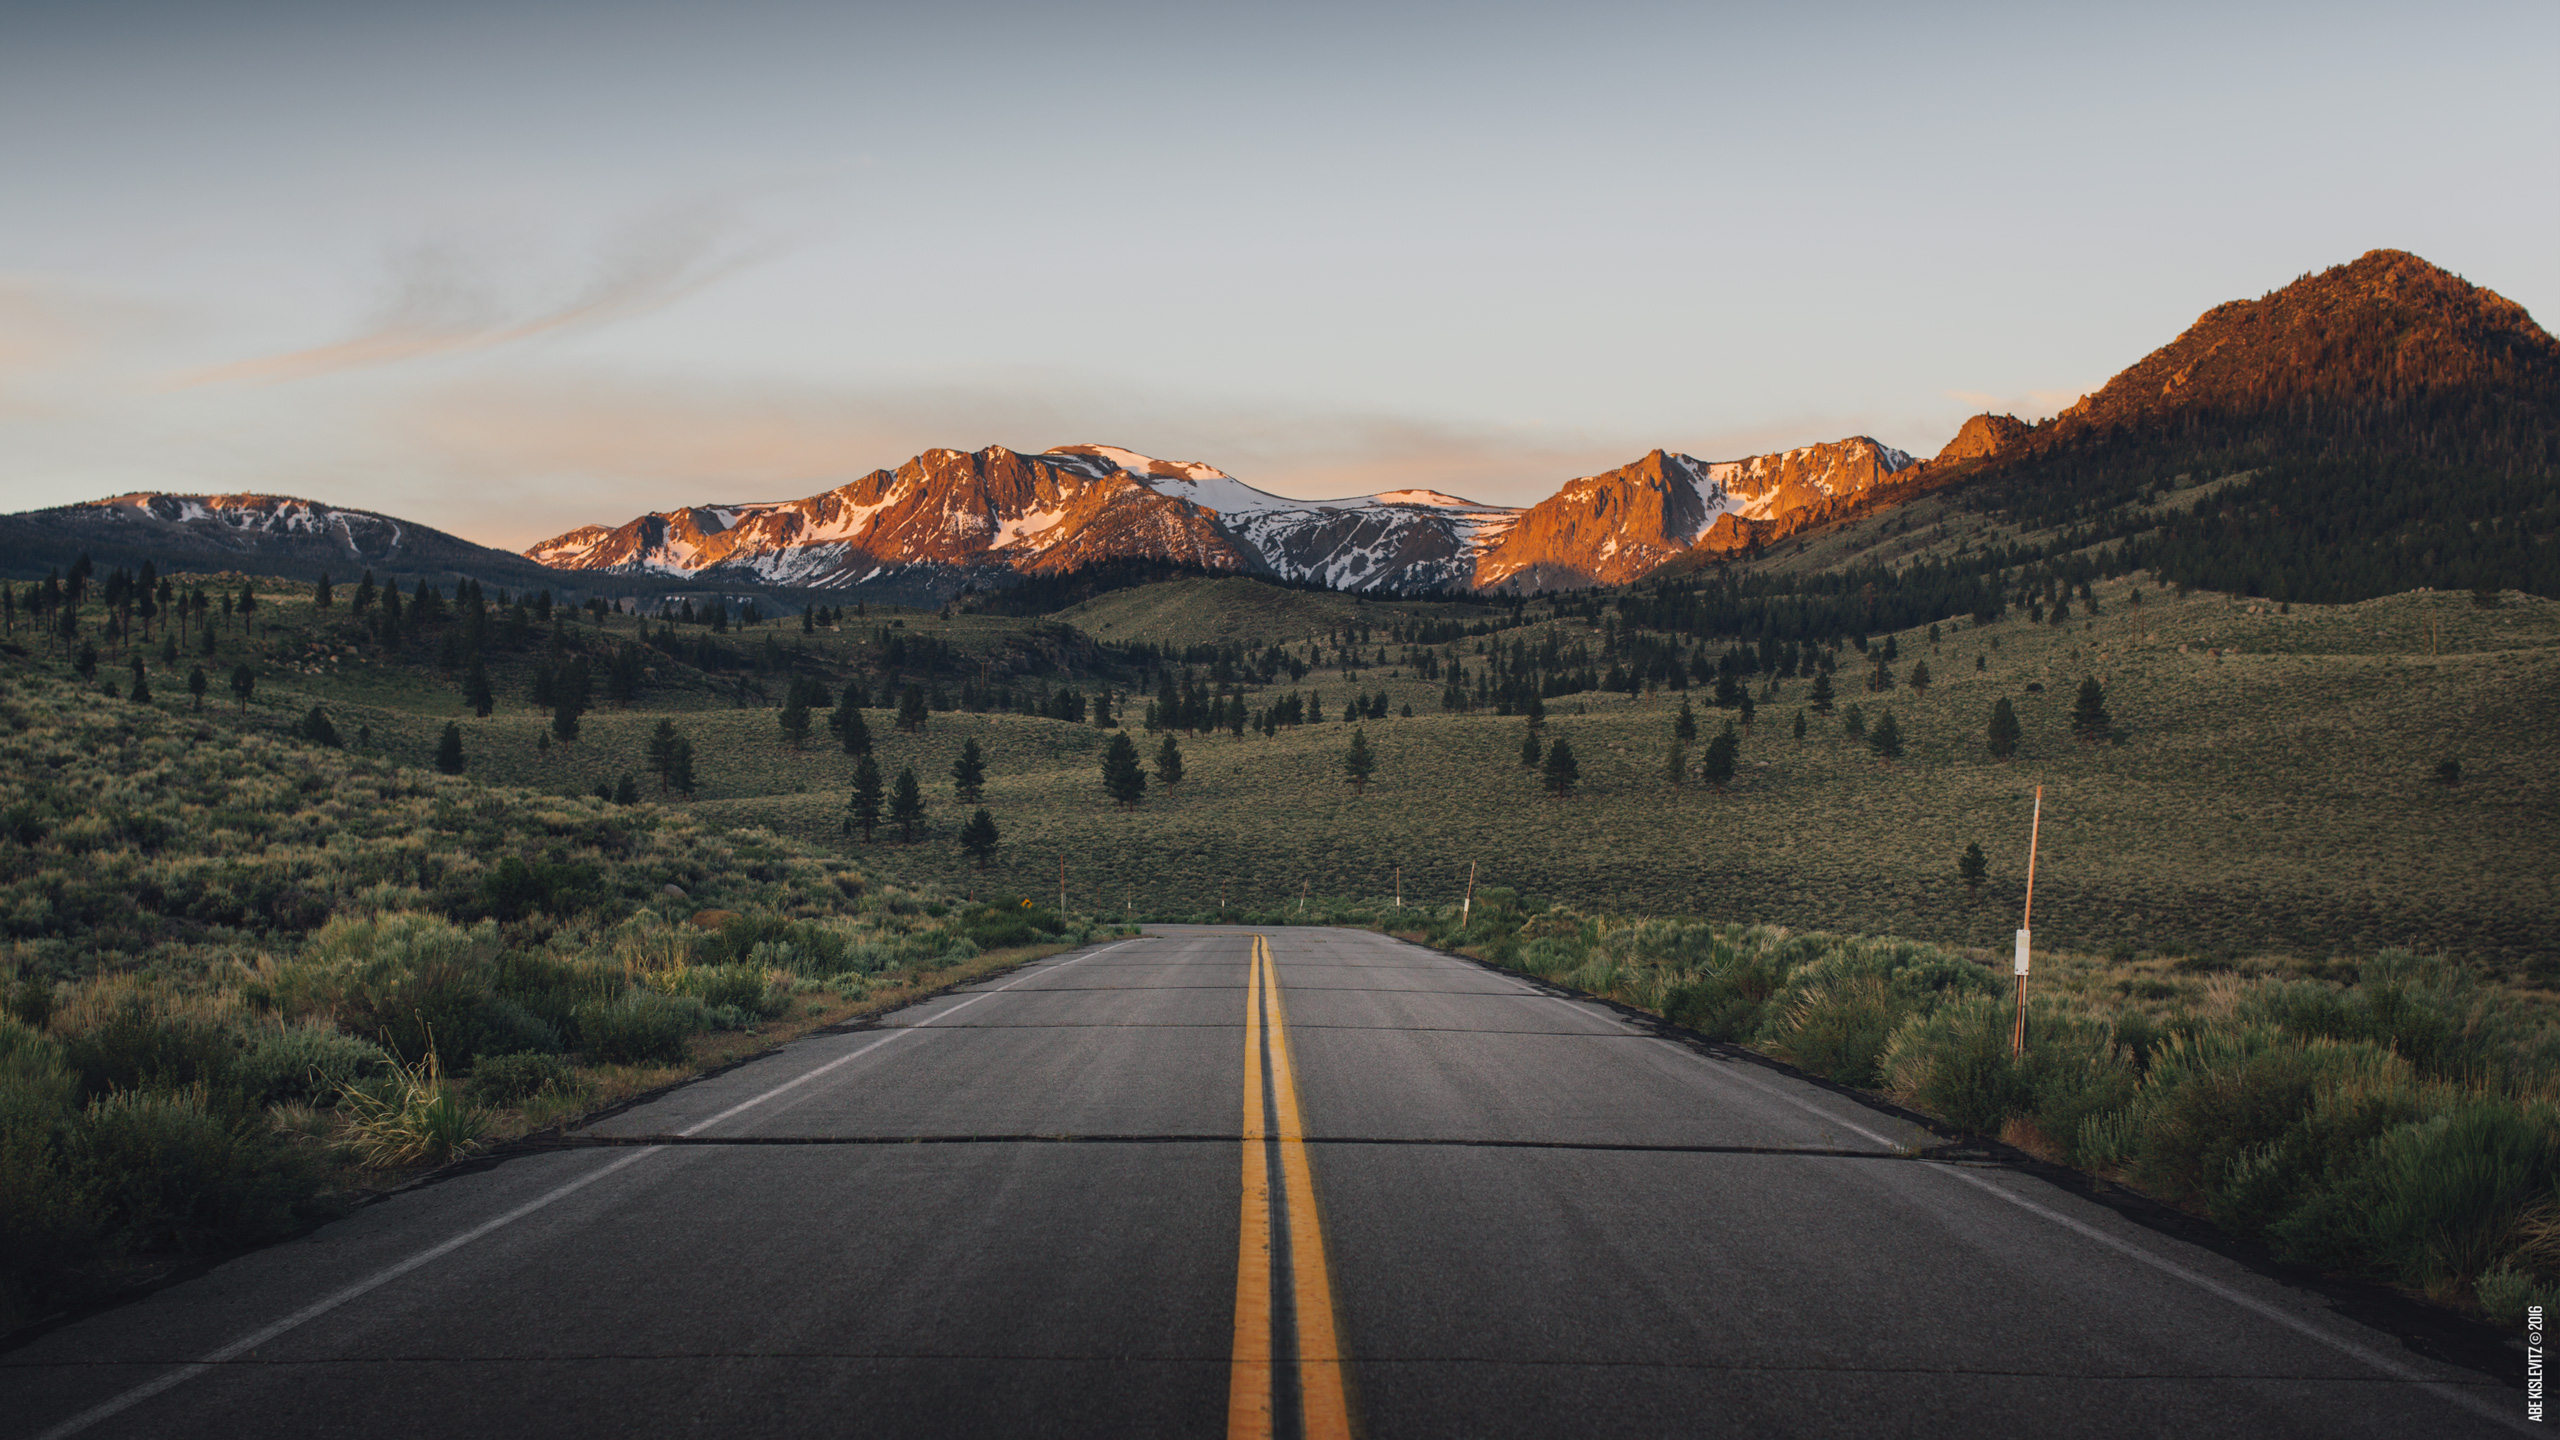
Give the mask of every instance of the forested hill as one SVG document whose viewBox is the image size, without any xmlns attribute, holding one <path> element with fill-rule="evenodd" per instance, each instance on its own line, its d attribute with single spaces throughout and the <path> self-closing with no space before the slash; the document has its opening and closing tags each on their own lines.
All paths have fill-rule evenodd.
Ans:
<svg viewBox="0 0 2560 1440">
<path fill-rule="evenodd" d="M 2004 427 L 1935 494 L 1870 523 L 1886 533 L 1932 527 L 1989 536 L 1989 542 L 1872 548 L 1828 566 L 1740 564 L 1706 575 L 1664 573 L 1656 584 L 1685 606 L 1704 596 L 1717 628 L 1745 634 L 1882 630 L 2057 596 L 2095 577 L 2147 569 L 2169 583 L 2283 601 L 2346 603 L 2421 588 L 2560 595 L 2560 344 L 2516 304 L 2401 251 L 2376 251 L 2252 301 L 2227 302 L 2063 414 L 2035 427 Z"/>
<path fill-rule="evenodd" d="M 2378 250 L 2252 301 L 2227 302 L 2064 414 L 1979 462 L 1972 501 L 2026 527 L 2123 527 L 2122 508 L 2185 477 L 2252 474 L 2173 517 L 2141 547 L 2141 561 L 2173 581 L 2283 600 L 2351 601 L 2413 588 L 2509 588 L 2560 594 L 2560 563 L 2551 540 L 2560 526 L 2560 345 L 2519 305 L 2401 251 Z"/>
</svg>

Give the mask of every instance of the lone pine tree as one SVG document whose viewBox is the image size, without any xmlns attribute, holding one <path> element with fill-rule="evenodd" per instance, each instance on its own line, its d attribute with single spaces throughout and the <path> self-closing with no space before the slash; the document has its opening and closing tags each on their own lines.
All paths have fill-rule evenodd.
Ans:
<svg viewBox="0 0 2560 1440">
<path fill-rule="evenodd" d="M 1178 785 L 1183 777 L 1183 758 L 1177 741 L 1173 735 L 1168 733 L 1159 749 L 1156 761 L 1157 777 L 1166 786 Z"/>
<path fill-rule="evenodd" d="M 960 800 L 973 804 L 982 799 L 985 774 L 985 761 L 978 741 L 973 737 L 966 741 L 958 759 L 953 763 L 952 770 L 955 793 Z"/>
<path fill-rule="evenodd" d="M 1123 729 L 1115 733 L 1102 761 L 1103 785 L 1108 795 L 1123 809 L 1132 809 L 1143 800 L 1147 782 L 1136 748 L 1127 731 Z"/>
<path fill-rule="evenodd" d="M 443 728 L 435 758 L 436 769 L 445 774 L 458 776 L 466 768 L 460 729 L 457 723 L 450 722 Z"/>
<path fill-rule="evenodd" d="M 1000 836 L 989 811 L 983 807 L 978 809 L 960 831 L 959 842 L 963 853 L 973 859 L 978 870 L 983 871 L 998 847 Z"/>
<path fill-rule="evenodd" d="M 472 657 L 464 679 L 463 696 L 477 717 L 486 718 L 494 711 L 494 692 L 484 659 L 475 653 Z"/>
<path fill-rule="evenodd" d="M 902 732 L 920 733 L 926 723 L 928 711 L 925 691 L 920 683 L 911 682 L 905 687 L 901 697 L 895 726 Z"/>
<path fill-rule="evenodd" d="M 1900 759 L 1905 749 L 1903 735 L 1892 711 L 1889 707 L 1884 711 L 1871 736 L 1869 742 L 1877 755 L 1888 762 Z"/>
<path fill-rule="evenodd" d="M 646 768 L 658 777 L 662 793 L 672 782 L 671 766 L 678 734 L 672 720 L 662 717 L 648 739 L 644 752 Z"/>
<path fill-rule="evenodd" d="M 779 712 L 778 721 L 790 749 L 797 751 L 803 747 L 812 727 L 812 716 L 802 687 L 795 683 L 789 690 L 785 703 Z"/>
<path fill-rule="evenodd" d="M 2071 726 L 2075 735 L 2083 744 L 2094 744 L 2106 738 L 2111 728 L 2111 719 L 2105 707 L 2103 689 L 2093 675 L 2084 679 L 2076 696 Z"/>
<path fill-rule="evenodd" d="M 1560 798 L 1569 798 L 1578 783 L 1579 768 L 1568 741 L 1559 735 L 1548 745 L 1542 773 L 1542 783 L 1549 793 Z"/>
<path fill-rule="evenodd" d="M 1694 710 L 1688 697 L 1684 694 L 1674 725 L 1674 740 L 1681 742 L 1691 742 L 1697 738 L 1697 725 Z"/>
<path fill-rule="evenodd" d="M 1803 740 L 1807 733 L 1807 723 L 1803 712 L 1800 708 L 1795 714 L 1792 725 L 1792 737 L 1799 741 Z"/>
<path fill-rule="evenodd" d="M 884 791 L 883 780 L 876 759 L 866 753 L 858 759 L 848 806 L 847 829 L 859 831 L 863 842 L 869 843 L 882 816 Z"/>
<path fill-rule="evenodd" d="M 1815 712 L 1827 715 L 1833 713 L 1835 694 L 1830 673 L 1826 671 L 1817 675 L 1809 697 L 1809 703 Z"/>
<path fill-rule="evenodd" d="M 1687 778 L 1688 764 L 1687 745 L 1683 739 L 1675 738 L 1668 747 L 1665 765 L 1665 778 L 1675 791 L 1683 787 Z"/>
<path fill-rule="evenodd" d="M 1357 727 L 1344 757 L 1346 777 L 1357 794 L 1364 793 L 1366 785 L 1375 771 L 1375 758 L 1365 738 L 1365 727 Z"/>
<path fill-rule="evenodd" d="M 1996 702 L 1988 723 L 1987 738 L 1989 751 L 1995 758 L 2006 760 L 2013 757 L 2022 738 L 2023 731 L 2010 699 L 2004 695 Z"/>
<path fill-rule="evenodd" d="M 1980 889 L 1987 875 L 1987 860 L 1978 843 L 1969 843 L 1957 863 L 1958 874 L 1967 889 L 1969 897 L 1978 903 Z"/>
<path fill-rule="evenodd" d="M 1708 745 L 1701 764 L 1702 776 L 1716 793 L 1724 793 L 1737 772 L 1739 741 L 1734 727 L 1729 722 Z"/>
<path fill-rule="evenodd" d="M 1520 752 L 1521 763 L 1524 767 L 1534 769 L 1540 763 L 1542 752 L 1541 742 L 1537 732 L 1533 729 L 1524 734 Z"/>
<path fill-rule="evenodd" d="M 696 783 L 694 769 L 694 747 L 689 738 L 678 737 L 672 746 L 667 775 L 668 782 L 678 794 L 689 799 L 695 793 Z"/>
<path fill-rule="evenodd" d="M 890 795 L 889 818 L 900 828 L 902 841 L 912 844 L 926 808 L 918 778 L 913 766 L 903 766 L 897 776 Z"/>
</svg>

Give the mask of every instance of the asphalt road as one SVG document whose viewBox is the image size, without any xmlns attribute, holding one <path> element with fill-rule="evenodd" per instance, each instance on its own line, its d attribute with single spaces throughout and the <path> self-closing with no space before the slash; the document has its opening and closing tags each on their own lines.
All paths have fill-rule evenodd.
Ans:
<svg viewBox="0 0 2560 1440">
<path fill-rule="evenodd" d="M 2520 1390 L 2422 1357 L 2322 1300 L 2004 1165 L 1910 1158 L 1930 1137 L 1872 1108 L 1749 1062 L 1705 1053 L 1511 977 L 1362 932 L 1301 930 L 1249 933 L 1177 929 L 1061 957 L 895 1014 L 882 1026 L 811 1039 L 597 1125 L 592 1146 L 523 1155 L 423 1188 L 0 1355 L 0 1434 L 19 1436 L 1219 1435 L 1530 1436 L 1573 1435 L 2458 1435 L 2523 1429 Z"/>
</svg>

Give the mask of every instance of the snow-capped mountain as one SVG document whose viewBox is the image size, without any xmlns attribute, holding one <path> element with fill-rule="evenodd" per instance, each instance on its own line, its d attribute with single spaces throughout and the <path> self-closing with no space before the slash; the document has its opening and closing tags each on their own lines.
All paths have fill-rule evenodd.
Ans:
<svg viewBox="0 0 2560 1440">
<path fill-rule="evenodd" d="M 788 501 L 702 506 L 643 516 L 614 528 L 587 526 L 533 546 L 525 554 L 548 567 L 816 588 L 942 576 L 953 588 L 979 572 L 1058 573 L 1108 559 L 1159 560 L 1364 590 L 1564 588 L 1625 582 L 1698 545 L 1735 550 L 1771 538 L 1801 516 L 1830 516 L 1876 492 L 1918 462 L 1864 437 L 1716 464 L 1658 451 L 1626 467 L 1569 482 L 1552 498 L 1526 509 L 1486 505 L 1424 488 L 1317 501 L 1271 495 L 1205 463 L 1165 461 L 1116 447 L 1080 444 L 1028 455 L 997 446 L 974 452 L 939 449 L 816 496 Z"/>
<path fill-rule="evenodd" d="M 481 546 L 439 530 L 378 513 L 335 507 L 301 498 L 256 494 L 208 495 L 142 492 L 0 517 L 0 573 L 42 573 L 42 566 L 65 564 L 77 553 L 89 553 L 99 565 L 155 563 L 164 570 L 239 571 L 313 579 L 322 574 L 349 580 L 367 570 L 414 577 L 468 575 L 499 587 L 557 585 L 561 578 L 508 551 Z"/>
</svg>

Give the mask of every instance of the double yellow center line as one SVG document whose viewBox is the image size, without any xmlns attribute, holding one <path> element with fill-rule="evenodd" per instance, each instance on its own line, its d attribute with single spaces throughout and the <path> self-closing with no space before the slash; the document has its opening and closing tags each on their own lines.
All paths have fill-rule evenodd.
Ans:
<svg viewBox="0 0 2560 1440">
<path fill-rule="evenodd" d="M 1285 1012 L 1267 940 L 1254 935 L 1248 993 L 1243 1079 L 1242 1197 L 1228 1427 L 1229 1440 L 1266 1440 L 1274 1434 L 1275 1409 L 1274 1236 L 1285 1225 L 1288 1253 L 1286 1282 L 1294 1319 L 1295 1369 L 1303 1433 L 1310 1440 L 1348 1440 L 1349 1413 L 1331 1288 L 1287 1034 Z M 1281 1208 L 1275 1216 L 1270 1170 L 1275 1149 L 1282 1177 Z M 1270 1074 L 1268 1108 L 1264 1076 L 1267 1063 Z"/>
</svg>

